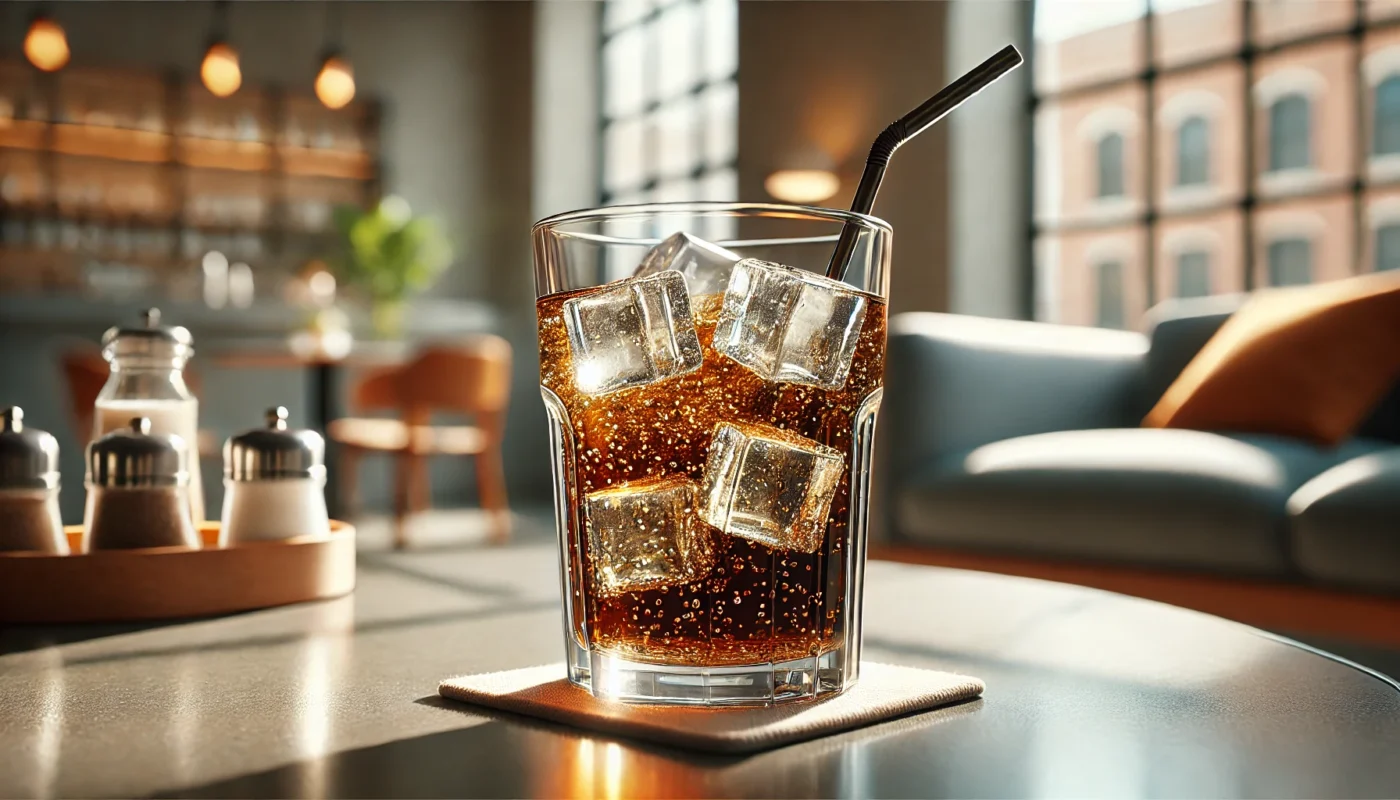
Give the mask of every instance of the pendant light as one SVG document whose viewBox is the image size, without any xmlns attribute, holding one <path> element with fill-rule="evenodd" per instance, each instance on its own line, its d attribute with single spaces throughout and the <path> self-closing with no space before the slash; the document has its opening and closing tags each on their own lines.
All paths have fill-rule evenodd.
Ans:
<svg viewBox="0 0 1400 800">
<path fill-rule="evenodd" d="M 241 87 L 242 78 L 238 53 L 227 41 L 227 26 L 228 0 L 216 0 L 210 27 L 209 45 L 204 55 L 200 70 L 201 79 L 207 89 L 216 96 L 221 98 L 231 96 Z"/>
<path fill-rule="evenodd" d="M 822 169 L 792 169 L 775 171 L 766 177 L 764 183 L 765 191 L 774 198 L 787 202 L 802 204 L 816 203 L 829 199 L 840 190 L 840 179 L 834 172 Z"/>
<path fill-rule="evenodd" d="M 318 98 L 326 107 L 333 110 L 342 108 L 352 100 L 356 90 L 352 67 L 348 59 L 344 57 L 339 43 L 340 35 L 340 11 L 334 0 L 327 0 L 326 9 L 326 40 L 321 67 L 314 84 L 315 92 Z"/>
<path fill-rule="evenodd" d="M 64 67 L 70 59 L 70 52 L 64 29 L 49 15 L 44 13 L 42 5 L 32 18 L 23 43 L 23 49 L 28 60 L 37 68 L 46 72 L 54 72 Z"/>
</svg>

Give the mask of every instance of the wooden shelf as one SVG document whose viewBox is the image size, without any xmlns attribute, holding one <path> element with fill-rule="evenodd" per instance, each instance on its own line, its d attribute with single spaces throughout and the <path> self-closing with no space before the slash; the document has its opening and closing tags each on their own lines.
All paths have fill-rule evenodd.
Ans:
<svg viewBox="0 0 1400 800">
<path fill-rule="evenodd" d="M 374 178 L 374 164 L 368 153 L 357 151 L 282 146 L 278 148 L 283 162 L 283 170 L 286 174 L 313 177 L 324 177 L 366 181 Z"/>
<path fill-rule="evenodd" d="M 184 165 L 192 167 L 254 172 L 272 172 L 274 165 L 272 148 L 264 142 L 185 137 L 176 137 L 177 155 L 175 160 Z"/>
<path fill-rule="evenodd" d="M 47 123 L 18 119 L 7 119 L 0 122 L 0 147 L 36 151 L 44 149 Z"/>
<path fill-rule="evenodd" d="M 53 126 L 52 150 L 61 154 L 146 163 L 162 163 L 168 161 L 171 143 L 171 138 L 168 134 L 156 132 L 55 122 Z"/>
<path fill-rule="evenodd" d="M 147 164 L 177 164 L 188 167 L 365 181 L 375 178 L 374 160 L 364 151 L 284 145 L 273 146 L 261 141 L 226 140 L 203 137 L 173 136 L 167 133 L 69 123 L 49 123 L 11 119 L 7 125 L 0 125 L 0 148 L 41 152 Z M 52 144 L 47 141 L 47 130 L 53 128 Z"/>
<path fill-rule="evenodd" d="M 259 266 L 297 268 L 310 240 L 329 236 L 330 211 L 335 205 L 373 203 L 378 191 L 378 106 L 361 100 L 339 110 L 325 109 L 312 95 L 248 86 L 226 100 L 211 96 L 193 76 L 182 78 L 150 71 L 70 67 L 55 75 L 40 74 L 18 60 L 0 60 L 0 95 L 17 116 L 0 119 L 0 167 L 20 180 L 19 194 L 0 204 L 0 218 L 19 215 L 23 225 L 45 217 L 60 225 L 70 224 L 183 229 L 214 236 L 252 234 L 261 238 Z M 63 255 L 81 257 L 95 253 L 64 251 Z M 172 259 L 180 250 L 178 241 L 169 249 Z"/>
</svg>

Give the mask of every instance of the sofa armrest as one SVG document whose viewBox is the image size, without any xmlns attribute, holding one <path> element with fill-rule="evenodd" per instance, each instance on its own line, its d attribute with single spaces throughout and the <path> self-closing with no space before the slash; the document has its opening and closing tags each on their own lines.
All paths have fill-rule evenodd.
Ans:
<svg viewBox="0 0 1400 800">
<path fill-rule="evenodd" d="M 885 459 L 893 481 L 941 457 L 1011 437 L 1063 430 L 1137 426 L 1141 418 L 1141 383 L 1148 342 L 1138 333 L 934 313 L 904 313 L 891 318 L 885 393 L 880 424 Z"/>
</svg>

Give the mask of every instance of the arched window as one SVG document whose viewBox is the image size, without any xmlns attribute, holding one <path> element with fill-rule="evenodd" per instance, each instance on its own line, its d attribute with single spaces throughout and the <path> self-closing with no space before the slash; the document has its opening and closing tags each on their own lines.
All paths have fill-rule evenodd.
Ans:
<svg viewBox="0 0 1400 800">
<path fill-rule="evenodd" d="M 1378 228 L 1376 232 L 1375 247 L 1375 271 L 1383 271 L 1400 269 L 1400 224 L 1393 223 Z"/>
<path fill-rule="evenodd" d="M 1269 108 L 1269 167 L 1271 171 L 1304 168 L 1311 166 L 1310 105 L 1309 100 L 1301 94 L 1290 94 L 1276 100 Z"/>
<path fill-rule="evenodd" d="M 1096 323 L 1099 327 L 1120 329 L 1125 328 L 1126 314 L 1124 304 L 1124 280 L 1122 263 L 1117 261 L 1099 263 L 1096 268 L 1097 290 L 1096 306 L 1097 304 Z"/>
<path fill-rule="evenodd" d="M 1115 197 L 1124 195 L 1124 137 L 1118 133 L 1110 133 L 1099 139 L 1096 146 L 1097 190 L 1097 197 Z"/>
<path fill-rule="evenodd" d="M 1183 122 L 1177 131 L 1177 184 L 1182 186 L 1208 183 L 1209 167 L 1209 126 L 1205 118 L 1194 115 Z"/>
<path fill-rule="evenodd" d="M 1177 258 L 1177 297 L 1182 298 L 1204 297 L 1211 294 L 1208 252 L 1199 250 L 1181 252 Z"/>
<path fill-rule="evenodd" d="M 1270 285 L 1274 287 L 1304 285 L 1312 282 L 1312 245 L 1307 239 L 1284 239 L 1272 242 L 1268 246 L 1267 253 L 1269 280 Z"/>
<path fill-rule="evenodd" d="M 1384 79 L 1375 90 L 1373 110 L 1373 126 L 1372 149 L 1374 154 L 1380 155 L 1400 153 L 1400 75 L 1393 75 Z"/>
</svg>

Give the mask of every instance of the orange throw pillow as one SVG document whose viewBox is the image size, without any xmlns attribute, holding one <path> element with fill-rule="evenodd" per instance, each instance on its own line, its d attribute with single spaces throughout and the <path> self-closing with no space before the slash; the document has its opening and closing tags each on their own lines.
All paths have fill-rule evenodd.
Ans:
<svg viewBox="0 0 1400 800">
<path fill-rule="evenodd" d="M 1324 445 L 1335 445 L 1351 435 L 1400 377 L 1400 275 L 1400 271 L 1371 274 L 1302 287 L 1259 291 L 1230 318 L 1186 367 L 1143 421 L 1145 427 L 1272 433 L 1311 440 Z"/>
</svg>

